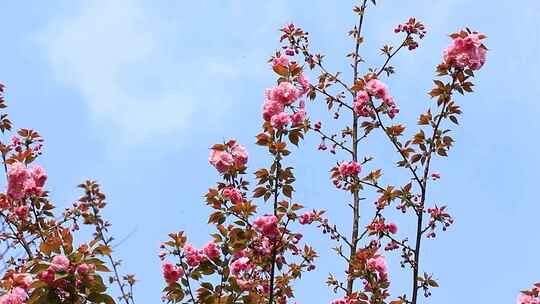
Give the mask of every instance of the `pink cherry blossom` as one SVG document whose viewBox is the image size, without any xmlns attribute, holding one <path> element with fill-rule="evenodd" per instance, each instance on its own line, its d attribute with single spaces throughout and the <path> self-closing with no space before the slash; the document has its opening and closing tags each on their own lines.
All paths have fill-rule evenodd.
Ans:
<svg viewBox="0 0 540 304">
<path fill-rule="evenodd" d="M 244 146 L 239 144 L 235 144 L 232 148 L 231 151 L 235 164 L 240 167 L 246 165 L 248 160 L 248 154 L 247 150 Z"/>
<path fill-rule="evenodd" d="M 182 269 L 171 263 L 167 262 L 165 262 L 162 266 L 163 276 L 165 280 L 168 284 L 171 284 L 176 283 L 183 274 L 184 273 Z"/>
<path fill-rule="evenodd" d="M 273 238 L 273 237 L 277 235 L 278 231 L 277 225 L 278 219 L 276 216 L 272 215 L 268 215 L 266 216 L 262 216 L 258 218 L 254 221 L 254 225 L 257 231 L 265 236 Z"/>
<path fill-rule="evenodd" d="M 91 267 L 87 264 L 83 263 L 83 264 L 78 265 L 76 270 L 77 272 L 78 273 L 82 275 L 86 274 L 90 271 Z"/>
<path fill-rule="evenodd" d="M 520 293 L 517 299 L 517 304 L 539 304 L 539 301 L 534 300 L 534 299 L 531 295 L 527 295 L 522 293 Z"/>
<path fill-rule="evenodd" d="M 29 206 L 27 205 L 24 205 L 20 206 L 15 209 L 15 213 L 19 219 L 25 219 L 28 215 L 29 210 Z"/>
<path fill-rule="evenodd" d="M 297 78 L 298 83 L 300 84 L 302 88 L 301 95 L 305 94 L 309 91 L 310 87 L 310 84 L 308 79 L 302 74 L 300 74 Z"/>
<path fill-rule="evenodd" d="M 240 257 L 231 263 L 230 267 L 231 269 L 231 274 L 235 276 L 239 274 L 243 271 L 245 271 L 251 268 L 250 261 L 248 257 Z"/>
<path fill-rule="evenodd" d="M 386 273 L 387 269 L 386 259 L 382 256 L 378 256 L 373 258 L 368 259 L 367 263 L 367 267 L 369 270 L 376 271 L 382 274 Z"/>
<path fill-rule="evenodd" d="M 284 111 L 284 105 L 280 102 L 276 100 L 267 99 L 263 105 L 263 119 L 266 121 L 271 121 L 272 117 Z"/>
<path fill-rule="evenodd" d="M 453 43 L 444 50 L 444 60 L 449 65 L 458 68 L 463 68 L 468 67 L 473 70 L 478 70 L 485 64 L 487 51 L 482 44 L 479 34 L 467 34 L 467 36 L 463 38 L 461 36 L 453 39 Z"/>
<path fill-rule="evenodd" d="M 390 233 L 395 234 L 397 233 L 398 229 L 397 225 L 395 223 L 391 223 L 386 226 L 386 227 Z"/>
<path fill-rule="evenodd" d="M 230 167 L 234 164 L 234 160 L 233 156 L 229 153 L 225 151 L 214 149 L 213 148 L 209 157 L 209 161 L 220 173 L 224 173 L 228 171 Z"/>
<path fill-rule="evenodd" d="M 381 99 L 385 98 L 388 94 L 388 89 L 386 85 L 381 81 L 377 79 L 373 79 L 368 82 L 366 87 L 369 94 L 377 98 Z"/>
<path fill-rule="evenodd" d="M 198 266 L 205 256 L 203 255 L 202 250 L 197 249 L 191 245 L 189 244 L 185 244 L 183 248 L 184 254 L 185 252 L 186 261 L 189 266 L 194 267 Z"/>
<path fill-rule="evenodd" d="M 235 204 L 242 202 L 243 198 L 242 193 L 236 188 L 224 188 L 222 192 L 223 197 L 229 200 Z"/>
<path fill-rule="evenodd" d="M 51 262 L 51 266 L 54 271 L 58 272 L 62 272 L 67 271 L 70 265 L 70 261 L 69 260 L 66 256 L 62 255 L 56 255 L 58 256 L 54 256 Z"/>
<path fill-rule="evenodd" d="M 30 173 L 24 165 L 20 162 L 16 162 L 9 166 L 7 176 L 8 174 L 8 179 L 7 194 L 14 199 L 18 200 L 23 198 L 25 194 L 25 190 L 27 185 L 28 179 L 29 181 L 31 177 Z"/>
<path fill-rule="evenodd" d="M 358 163 L 354 161 L 350 161 L 348 162 L 342 162 L 338 167 L 339 172 L 343 177 L 352 176 L 356 175 L 361 172 L 361 165 Z"/>
<path fill-rule="evenodd" d="M 22 288 L 18 287 L 16 287 L 11 290 L 2 296 L 0 298 L 0 304 L 25 304 L 25 302 L 28 296 L 27 292 Z"/>
<path fill-rule="evenodd" d="M 395 118 L 396 114 L 399 113 L 400 110 L 399 107 L 393 106 L 387 111 L 388 116 L 392 119 Z"/>
<path fill-rule="evenodd" d="M 294 126 L 295 125 L 301 125 L 303 122 L 306 116 L 305 108 L 305 104 L 303 100 L 301 101 L 300 102 L 299 109 L 292 115 L 291 116 L 291 120 Z"/>
<path fill-rule="evenodd" d="M 36 165 L 32 167 L 30 171 L 32 177 L 37 187 L 43 187 L 47 179 L 47 175 L 45 171 L 41 166 L 37 165 Z"/>
<path fill-rule="evenodd" d="M 278 56 L 280 57 L 275 57 L 272 61 L 272 65 L 274 66 L 279 65 L 284 66 L 288 66 L 289 64 L 289 60 L 288 58 L 283 56 Z"/>
<path fill-rule="evenodd" d="M 277 86 L 266 91 L 266 95 L 267 99 L 272 100 L 278 101 L 284 105 L 290 105 L 299 98 L 302 94 L 291 82 L 283 81 Z"/>
<path fill-rule="evenodd" d="M 315 212 L 311 211 L 312 212 L 307 212 L 299 216 L 299 223 L 303 225 L 307 224 L 311 224 L 314 220 L 316 215 Z"/>
<path fill-rule="evenodd" d="M 283 112 L 279 113 L 279 114 L 272 116 L 271 121 L 272 126 L 276 128 L 282 128 L 288 124 L 291 120 L 290 116 L 287 113 Z"/>
<path fill-rule="evenodd" d="M 214 242 L 208 242 L 203 248 L 203 253 L 210 259 L 214 259 L 220 256 L 220 251 Z"/>
<path fill-rule="evenodd" d="M 369 103 L 370 99 L 369 100 L 369 95 L 364 91 L 359 91 L 356 96 L 353 106 L 354 112 L 358 115 L 363 117 L 367 117 L 373 115 L 374 113 Z"/>
</svg>

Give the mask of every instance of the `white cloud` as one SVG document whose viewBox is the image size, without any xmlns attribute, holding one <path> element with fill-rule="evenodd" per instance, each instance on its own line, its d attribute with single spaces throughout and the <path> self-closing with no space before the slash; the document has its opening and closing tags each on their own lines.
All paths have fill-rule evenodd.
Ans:
<svg viewBox="0 0 540 304">
<path fill-rule="evenodd" d="M 130 142 L 140 143 L 155 136 L 180 130 L 189 125 L 194 113 L 201 110 L 201 105 L 219 107 L 214 113 L 220 113 L 227 108 L 227 103 L 223 102 L 225 92 L 220 92 L 220 102 L 202 96 L 199 92 L 204 89 L 203 83 L 209 84 L 214 80 L 230 80 L 239 76 L 231 64 L 226 64 L 218 57 L 201 56 L 192 58 L 174 52 L 181 34 L 170 30 L 171 21 L 163 21 L 150 10 L 143 7 L 135 0 L 119 0 L 117 1 L 83 1 L 77 12 L 60 21 L 53 21 L 38 37 L 55 76 L 67 86 L 79 92 L 95 121 L 112 135 L 119 135 Z M 197 98 L 206 98 L 203 102 Z"/>
</svg>

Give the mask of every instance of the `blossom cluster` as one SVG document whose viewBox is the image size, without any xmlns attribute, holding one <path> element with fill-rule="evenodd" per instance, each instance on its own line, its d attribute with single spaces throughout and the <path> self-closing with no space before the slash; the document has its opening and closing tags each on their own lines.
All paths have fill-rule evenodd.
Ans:
<svg viewBox="0 0 540 304">
<path fill-rule="evenodd" d="M 442 224 L 442 230 L 445 231 L 449 228 L 448 227 L 454 223 L 454 220 L 450 214 L 446 210 L 446 206 L 439 207 L 435 206 L 435 207 L 426 209 L 429 215 L 430 215 L 430 219 L 428 225 L 430 230 L 426 236 L 429 238 L 434 238 L 436 235 L 435 230 L 438 223 Z"/>
<path fill-rule="evenodd" d="M 43 191 L 43 187 L 47 179 L 47 175 L 42 167 L 37 165 L 29 169 L 25 165 L 20 162 L 15 162 L 9 166 L 8 173 L 8 184 L 7 193 L 13 200 L 20 200 L 26 196 L 33 195 L 40 195 Z"/>
<path fill-rule="evenodd" d="M 315 211 L 296 214 L 302 207 L 297 204 L 291 204 L 286 200 L 276 201 L 276 208 L 272 214 L 257 215 L 257 205 L 247 198 L 248 183 L 244 177 L 247 166 L 248 151 L 234 140 L 230 140 L 222 144 L 213 145 L 209 159 L 210 163 L 220 173 L 223 180 L 217 183 L 217 188 L 210 188 L 205 197 L 208 205 L 215 210 L 209 217 L 209 223 L 217 225 L 218 233 L 212 235 L 215 239 L 199 249 L 188 243 L 184 232 L 170 234 L 171 240 L 162 244 L 159 256 L 162 261 L 162 274 L 167 285 L 164 290 L 164 301 L 179 302 L 186 296 L 191 297 L 194 302 L 209 297 L 218 297 L 225 292 L 225 288 L 237 296 L 245 296 L 256 302 L 272 293 L 281 302 L 293 297 L 288 284 L 283 285 L 269 278 L 270 272 L 274 273 L 274 268 L 280 269 L 283 276 L 297 278 L 301 272 L 313 270 L 312 260 L 318 255 L 308 246 L 301 246 L 302 234 L 290 230 L 289 223 L 296 221 L 302 225 L 310 224 L 319 219 L 321 215 Z M 275 176 L 271 175 L 272 169 L 263 169 L 257 170 L 256 175 L 261 185 L 272 179 L 271 186 L 260 186 L 254 190 L 254 197 L 270 197 L 282 192 L 287 197 L 291 196 L 293 190 L 291 184 L 294 179 L 291 169 L 285 169 Z M 269 126 L 269 122 L 265 122 L 265 142 L 272 139 L 276 132 L 294 132 L 292 131 Z M 211 276 L 216 273 L 221 274 L 227 283 L 213 287 Z M 190 293 L 192 277 L 202 280 L 196 296 Z M 280 144 L 281 150 L 273 149 L 274 153 L 284 153 L 284 145 Z M 295 257 L 301 258 L 302 263 L 298 264 L 293 261 Z M 174 263 L 171 258 L 178 259 Z"/>
<path fill-rule="evenodd" d="M 362 90 L 357 92 L 353 105 L 353 109 L 355 113 L 359 116 L 364 117 L 371 117 L 375 115 L 375 111 L 374 106 L 372 102 L 372 98 L 378 99 L 382 100 L 382 105 L 384 108 L 383 112 L 387 114 L 390 118 L 394 118 L 399 111 L 399 107 L 395 103 L 393 97 L 389 94 L 387 85 L 378 79 L 371 79 L 366 83 L 365 87 L 365 91 Z"/>
<path fill-rule="evenodd" d="M 358 174 L 362 171 L 362 166 L 358 162 L 354 161 L 344 161 L 339 164 L 331 170 L 332 174 L 332 182 L 336 188 L 340 189 L 342 188 L 345 190 L 351 190 L 351 187 L 354 183 L 355 178 L 356 179 Z"/>
<path fill-rule="evenodd" d="M 380 244 L 376 241 L 372 241 L 368 246 L 358 251 L 356 257 L 355 270 L 360 272 L 363 283 L 363 292 L 355 292 L 343 298 L 339 298 L 332 301 L 331 304 L 360 304 L 379 303 L 380 299 L 384 299 L 389 296 L 388 287 L 390 286 L 390 282 L 388 274 L 388 268 L 386 258 L 382 255 L 376 253 Z"/>
<path fill-rule="evenodd" d="M 516 304 L 540 304 L 540 283 L 536 283 L 532 289 L 530 290 L 522 291 L 518 296 Z"/>
<path fill-rule="evenodd" d="M 214 145 L 211 150 L 211 153 L 209 157 L 209 161 L 220 173 L 224 173 L 228 172 L 231 168 L 242 169 L 246 164 L 248 160 L 248 153 L 246 149 L 243 145 L 237 144 L 234 140 L 222 145 Z"/>
<path fill-rule="evenodd" d="M 381 237 L 388 233 L 392 234 L 396 234 L 398 229 L 397 225 L 395 223 L 391 223 L 387 224 L 383 218 L 378 218 L 380 219 L 374 219 L 366 228 L 370 236 L 371 235 L 378 235 Z"/>
<path fill-rule="evenodd" d="M 25 304 L 28 296 L 27 291 L 23 288 L 19 287 L 16 287 L 4 294 L 5 295 L 0 296 L 0 304 Z"/>
<path fill-rule="evenodd" d="M 425 36 L 427 32 L 426 28 L 424 24 L 418 21 L 412 16 L 407 22 L 397 25 L 393 32 L 398 33 L 403 32 L 407 33 L 407 37 L 408 37 L 404 43 L 408 48 L 410 50 L 415 50 L 418 46 L 418 42 L 411 37 L 415 35 L 421 39 Z"/>
<path fill-rule="evenodd" d="M 479 70 L 484 65 L 486 60 L 487 49 L 481 42 L 486 36 L 476 33 L 471 33 L 467 31 L 463 31 L 458 34 L 452 34 L 451 37 L 453 43 L 444 50 L 444 61 L 450 66 L 462 69 L 465 68 L 469 68 L 472 70 Z"/>
<path fill-rule="evenodd" d="M 285 56 L 279 53 L 271 60 L 274 71 L 283 77 L 276 86 L 265 91 L 266 100 L 264 101 L 262 114 L 265 121 L 270 122 L 273 127 L 278 128 L 282 128 L 291 123 L 293 127 L 302 125 L 306 116 L 305 105 L 304 101 L 300 100 L 296 106 L 294 103 L 309 91 L 310 85 L 306 77 L 301 72 L 301 70 L 297 63 L 289 60 L 288 56 L 293 56 L 295 53 L 286 52 Z M 292 114 L 285 112 L 286 108 L 291 108 Z"/>
<path fill-rule="evenodd" d="M 7 144 L 0 141 L 0 150 L 7 180 L 5 191 L 0 192 L 0 216 L 4 230 L 0 234 L 0 241 L 7 245 L 0 256 L 4 266 L 3 275 L 0 279 L 0 304 L 51 303 L 114 303 L 113 297 L 107 294 L 107 287 L 99 273 L 111 271 L 100 258 L 107 255 L 116 275 L 110 283 L 119 282 L 126 304 L 131 304 L 131 293 L 124 291 L 124 286 L 134 284 L 134 276 L 128 280 L 132 283 L 121 283 L 117 270 L 118 265 L 111 256 L 110 239 L 105 236 L 105 228 L 111 226 L 103 220 L 98 212 L 105 207 L 104 195 L 96 183 L 88 181 L 79 187 L 85 188 L 85 193 L 79 201 L 59 214 L 48 198 L 49 192 L 44 188 L 48 178 L 46 171 L 40 166 L 33 164 L 38 157 L 42 155 L 43 139 L 38 132 L 28 129 L 19 129 Z M 95 228 L 94 238 L 87 242 L 78 239 L 79 247 L 74 246 L 74 232 L 78 231 L 80 222 Z M 0 116 L 0 132 L 4 135 L 11 130 L 12 123 L 3 112 Z M 0 110 L 7 107 L 2 95 L 4 88 L 0 83 Z"/>
</svg>

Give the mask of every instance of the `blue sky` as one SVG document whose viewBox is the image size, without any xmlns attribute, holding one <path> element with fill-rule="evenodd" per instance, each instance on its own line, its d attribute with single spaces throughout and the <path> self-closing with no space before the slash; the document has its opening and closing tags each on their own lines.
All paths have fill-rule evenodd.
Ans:
<svg viewBox="0 0 540 304">
<path fill-rule="evenodd" d="M 109 196 L 108 216 L 114 224 L 112 231 L 119 240 L 129 236 L 116 250 L 124 261 L 125 270 L 136 273 L 140 280 L 135 292 L 139 303 L 158 303 L 162 282 L 157 254 L 159 244 L 169 232 L 185 229 L 196 246 L 206 243 L 211 227 L 205 224 L 208 210 L 200 197 L 217 178 L 215 171 L 206 164 L 209 145 L 233 137 L 249 146 L 252 170 L 268 164 L 269 158 L 252 143 L 259 127 L 263 90 L 275 80 L 265 60 L 277 47 L 278 28 L 291 21 L 311 32 L 313 48 L 325 53 L 333 70 L 347 71 L 344 55 L 352 48 L 346 33 L 356 21 L 350 10 L 355 1 L 232 1 L 52 1 L 2 2 L 0 6 L 0 28 L 3 45 L 0 49 L 0 81 L 8 86 L 7 99 L 15 126 L 38 129 L 46 139 L 45 154 L 41 161 L 50 174 L 49 187 L 57 204 L 63 207 L 79 197 L 75 185 L 87 178 L 98 179 Z M 433 163 L 444 177 L 431 188 L 430 202 L 448 205 L 457 223 L 437 240 L 425 242 L 425 270 L 434 273 L 441 286 L 433 295 L 429 303 L 513 303 L 518 292 L 540 279 L 537 187 L 540 179 L 537 136 L 539 129 L 540 62 L 539 3 L 533 0 L 503 1 L 438 0 L 380 1 L 378 7 L 368 12 L 366 23 L 366 42 L 360 51 L 373 67 L 382 63 L 377 50 L 385 43 L 399 42 L 391 29 L 412 15 L 425 22 L 429 31 L 417 52 L 403 52 L 394 62 L 398 74 L 387 81 L 402 111 L 398 120 L 411 123 L 431 103 L 425 93 L 430 89 L 434 66 L 440 61 L 441 50 L 450 42 L 445 34 L 465 26 L 488 34 L 489 60 L 476 79 L 476 93 L 457 100 L 465 111 L 460 127 L 454 133 L 457 142 L 449 160 Z M 302 157 L 292 157 L 298 176 L 296 200 L 312 208 L 325 208 L 335 223 L 348 223 L 350 216 L 343 194 L 331 188 L 327 172 L 336 159 L 316 151 L 317 138 L 311 135 L 302 147 Z M 334 255 L 325 254 L 317 271 L 306 276 L 306 280 L 297 289 L 299 303 L 326 303 L 334 297 L 323 285 L 328 272 L 341 273 L 344 266 Z M 361 148 L 367 154 L 377 155 L 377 163 L 385 169 L 387 182 L 401 182 L 407 177 L 390 164 L 397 159 L 388 142 L 374 139 Z M 306 236 L 322 253 L 335 244 L 306 229 Z M 400 269 L 392 270 L 394 291 L 399 292 L 410 285 Z M 307 104 L 311 118 L 329 120 L 322 102 Z M 412 229 L 412 222 L 396 217 L 404 233 Z"/>
</svg>

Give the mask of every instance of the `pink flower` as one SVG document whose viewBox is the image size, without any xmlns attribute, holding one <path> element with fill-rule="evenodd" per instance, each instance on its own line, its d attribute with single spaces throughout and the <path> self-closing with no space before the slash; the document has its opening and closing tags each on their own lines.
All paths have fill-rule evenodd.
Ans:
<svg viewBox="0 0 540 304">
<path fill-rule="evenodd" d="M 204 246 L 203 249 L 203 253 L 210 259 L 214 259 L 220 256 L 220 252 L 218 248 L 214 242 L 210 242 Z"/>
<path fill-rule="evenodd" d="M 77 270 L 76 270 L 78 274 L 84 275 L 88 273 L 91 268 L 88 264 L 87 264 L 84 263 L 77 266 Z"/>
<path fill-rule="evenodd" d="M 441 178 L 441 174 L 438 172 L 433 172 L 431 175 L 432 179 L 435 180 L 439 179 Z"/>
<path fill-rule="evenodd" d="M 394 30 L 395 33 L 403 32 L 407 33 L 409 38 L 407 41 L 408 49 L 411 50 L 418 48 L 418 44 L 412 37 L 415 35 L 419 36 L 420 40 L 424 37 L 427 32 L 424 25 L 421 22 L 417 22 L 415 18 L 410 18 L 407 23 L 399 24 Z"/>
<path fill-rule="evenodd" d="M 255 227 L 257 231 L 265 236 L 269 237 L 273 237 L 277 235 L 278 231 L 277 225 L 278 219 L 276 216 L 272 215 L 268 215 L 266 216 L 262 216 L 256 219 L 254 222 Z"/>
<path fill-rule="evenodd" d="M 223 197 L 224 197 L 229 200 L 235 204 L 242 202 L 243 198 L 242 193 L 236 188 L 224 188 L 222 192 Z"/>
<path fill-rule="evenodd" d="M 350 161 L 348 162 L 343 162 L 339 165 L 338 170 L 340 174 L 344 177 L 356 175 L 361 172 L 361 165 L 358 163 L 354 161 Z"/>
<path fill-rule="evenodd" d="M 316 213 L 312 211 L 311 212 L 307 212 L 303 214 L 299 217 L 299 223 L 303 225 L 307 224 L 311 224 L 314 221 Z"/>
<path fill-rule="evenodd" d="M 387 95 L 387 96 L 384 97 L 384 100 L 383 100 L 386 105 L 390 107 L 395 106 L 395 104 L 394 100 L 392 96 Z"/>
<path fill-rule="evenodd" d="M 336 299 L 331 302 L 331 304 L 348 304 L 349 300 L 348 302 L 347 300 L 342 298 L 343 299 Z"/>
<path fill-rule="evenodd" d="M 298 111 L 291 116 L 291 120 L 294 126 L 295 125 L 301 125 L 304 120 L 306 115 L 304 110 L 302 109 Z"/>
<path fill-rule="evenodd" d="M 231 270 L 231 274 L 235 276 L 239 274 L 241 273 L 239 272 L 245 271 L 251 268 L 250 262 L 249 258 L 245 257 L 241 257 L 232 262 L 230 266 Z"/>
<path fill-rule="evenodd" d="M 517 299 L 517 304 L 538 304 L 539 302 L 534 300 L 534 299 L 532 296 L 521 293 L 520 293 Z"/>
<path fill-rule="evenodd" d="M 300 106 L 298 110 L 291 116 L 291 120 L 293 124 L 294 125 L 298 125 L 302 124 L 305 118 L 306 114 L 305 109 L 305 105 L 304 101 L 300 101 Z"/>
<path fill-rule="evenodd" d="M 204 258 L 204 256 L 201 250 L 196 249 L 196 248 L 189 244 L 185 244 L 183 248 L 185 255 L 187 264 L 192 267 L 197 267 Z"/>
<path fill-rule="evenodd" d="M 234 164 L 234 160 L 233 156 L 229 153 L 225 151 L 214 149 L 213 148 L 209 157 L 209 161 L 220 173 L 224 173 L 228 171 L 230 167 Z"/>
<path fill-rule="evenodd" d="M 297 99 L 303 94 L 291 83 L 286 81 L 283 81 L 277 86 L 273 88 L 266 91 L 266 95 L 267 99 L 272 100 L 278 101 L 284 105 L 289 105 L 293 103 Z"/>
<path fill-rule="evenodd" d="M 297 78 L 298 83 L 301 85 L 302 89 L 301 93 L 302 95 L 308 92 L 310 88 L 310 84 L 307 78 L 302 74 L 300 74 Z"/>
<path fill-rule="evenodd" d="M 34 181 L 36 186 L 39 187 L 43 187 L 47 179 L 47 176 L 45 171 L 41 166 L 37 165 L 31 168 L 30 172 Z"/>
<path fill-rule="evenodd" d="M 390 233 L 395 234 L 397 233 L 398 229 L 397 225 L 395 223 L 391 223 L 387 225 L 386 226 L 386 227 Z"/>
<path fill-rule="evenodd" d="M 0 298 L 0 304 L 24 304 L 26 299 L 28 296 L 27 292 L 22 288 L 18 287 L 16 287 L 11 290 L 2 296 Z"/>
<path fill-rule="evenodd" d="M 369 270 L 376 271 L 382 274 L 386 273 L 387 269 L 386 260 L 383 256 L 379 256 L 372 258 L 368 259 L 367 263 L 367 267 Z"/>
<path fill-rule="evenodd" d="M 388 116 L 392 119 L 396 116 L 397 112 L 398 114 L 400 110 L 399 107 L 393 106 L 387 111 Z"/>
<path fill-rule="evenodd" d="M 453 43 L 444 50 L 444 60 L 449 65 L 458 68 L 463 68 L 468 67 L 473 70 L 478 70 L 485 64 L 487 51 L 482 44 L 479 34 L 467 34 L 467 36 L 463 38 L 461 36 L 453 39 Z"/>
<path fill-rule="evenodd" d="M 278 101 L 276 100 L 267 99 L 264 104 L 263 107 L 263 119 L 266 121 L 271 121 L 272 117 L 284 111 L 284 105 Z"/>
<path fill-rule="evenodd" d="M 386 85 L 381 81 L 377 79 L 373 79 L 368 82 L 366 87 L 370 95 L 374 96 L 376 98 L 382 99 L 386 97 L 388 94 L 388 89 Z"/>
<path fill-rule="evenodd" d="M 51 268 L 53 267 L 49 267 L 48 269 L 39 273 L 38 273 L 37 277 L 38 279 L 48 283 L 52 283 L 54 280 L 55 271 Z"/>
<path fill-rule="evenodd" d="M 162 265 L 163 275 L 163 276 L 165 280 L 168 284 L 171 284 L 176 283 L 183 274 L 184 273 L 182 269 L 168 262 L 166 262 Z"/>
<path fill-rule="evenodd" d="M 62 272 L 67 271 L 70 265 L 70 261 L 69 260 L 66 256 L 62 255 L 56 255 L 58 256 L 54 256 L 51 262 L 51 266 L 54 271 L 58 272 Z"/>
<path fill-rule="evenodd" d="M 19 219 L 25 219 L 28 215 L 29 210 L 29 206 L 27 205 L 24 205 L 20 206 L 15 209 L 15 213 Z"/>
<path fill-rule="evenodd" d="M 30 180 L 30 174 L 26 167 L 20 162 L 16 162 L 9 166 L 8 173 L 8 179 L 7 194 L 14 199 L 18 200 L 23 198 L 25 195 L 25 190 L 27 185 L 27 181 Z"/>
<path fill-rule="evenodd" d="M 243 145 L 237 144 L 232 147 L 231 151 L 235 164 L 240 167 L 246 165 L 248 160 L 248 154 L 247 150 Z"/>
<path fill-rule="evenodd" d="M 272 116 L 271 121 L 272 126 L 276 128 L 282 128 L 287 125 L 290 121 L 291 120 L 289 115 L 287 113 L 283 112 L 279 113 L 279 114 Z"/>
<path fill-rule="evenodd" d="M 368 103 L 369 101 L 369 95 L 364 91 L 358 91 L 355 100 L 355 102 L 362 103 Z"/>
<path fill-rule="evenodd" d="M 353 108 L 355 113 L 360 116 L 365 117 L 371 116 L 374 112 L 373 111 L 370 107 L 369 100 L 369 95 L 364 91 L 358 91 L 355 100 L 353 104 Z"/>
<path fill-rule="evenodd" d="M 281 56 L 280 57 L 276 57 L 272 60 L 272 64 L 273 66 L 280 65 L 285 66 L 289 65 L 289 59 L 287 57 Z"/>
</svg>

